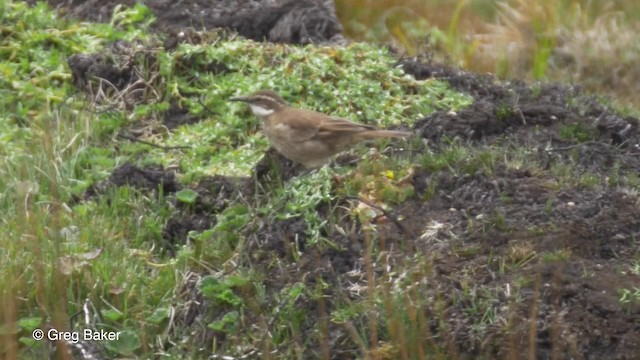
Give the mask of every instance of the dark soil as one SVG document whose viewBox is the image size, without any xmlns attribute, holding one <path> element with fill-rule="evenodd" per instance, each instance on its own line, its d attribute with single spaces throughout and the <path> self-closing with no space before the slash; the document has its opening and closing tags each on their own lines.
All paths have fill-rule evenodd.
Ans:
<svg viewBox="0 0 640 360">
<path fill-rule="evenodd" d="M 581 94 L 580 89 L 566 85 L 550 84 L 535 86 L 519 81 L 501 83 L 491 76 L 473 74 L 446 68 L 441 65 L 408 60 L 402 60 L 398 63 L 409 73 L 420 79 L 432 77 L 447 81 L 453 88 L 471 95 L 475 100 L 474 104 L 458 113 L 437 112 L 419 121 L 414 128 L 425 138 L 435 142 L 446 139 L 472 140 L 486 144 L 503 144 L 505 138 L 514 143 L 525 144 L 538 151 L 542 158 L 567 161 L 571 150 L 577 150 L 580 164 L 585 167 L 603 171 L 617 165 L 627 170 L 640 170 L 640 145 L 639 119 L 618 115 L 595 98 Z M 573 139 L 562 130 L 575 129 L 587 139 Z"/>
<path fill-rule="evenodd" d="M 160 166 L 153 165 L 142 168 L 130 163 L 127 163 L 113 170 L 109 178 L 99 183 L 90 186 L 85 192 L 83 196 L 84 199 L 89 199 L 104 193 L 111 187 L 118 187 L 127 185 L 133 188 L 147 192 L 154 192 L 161 191 L 165 194 L 176 193 L 180 188 L 175 177 L 175 172 L 171 171 L 166 171 Z"/>
<path fill-rule="evenodd" d="M 182 30 L 186 28 L 189 35 L 190 29 L 203 30 L 211 30 L 217 28 L 225 28 L 237 31 L 240 35 L 255 40 L 297 44 L 320 43 L 342 41 L 342 27 L 336 17 L 333 0 L 192 0 L 178 2 L 155 0 L 145 0 L 140 2 L 148 6 L 157 18 L 154 27 L 170 35 L 170 42 L 174 43 L 186 34 Z M 87 20 L 103 22 L 109 22 L 116 6 L 121 4 L 132 7 L 139 1 L 125 0 L 102 1 L 98 0 L 48 0 L 49 5 L 58 8 L 64 13 Z"/>
<path fill-rule="evenodd" d="M 509 320 L 511 308 L 500 308 L 511 301 L 504 286 L 518 277 L 536 277 L 540 284 L 533 283 L 520 289 L 519 316 L 512 319 L 514 336 L 521 340 L 515 348 L 492 343 L 478 343 L 470 340 L 467 326 L 478 321 L 465 314 L 466 303 L 447 308 L 446 318 L 458 345 L 476 355 L 487 354 L 488 346 L 497 346 L 489 352 L 517 351 L 517 358 L 523 358 L 527 353 L 526 332 L 531 321 L 530 308 L 536 305 L 537 358 L 551 358 L 552 351 L 560 358 L 575 357 L 596 359 L 607 358 L 628 359 L 637 358 L 640 312 L 639 306 L 622 307 L 619 300 L 621 288 L 631 288 L 638 282 L 638 275 L 621 275 L 621 270 L 638 256 L 636 236 L 640 235 L 640 212 L 636 198 L 612 189 L 574 189 L 550 190 L 544 176 L 533 176 L 527 172 L 501 171 L 490 176 L 482 174 L 457 179 L 446 172 L 427 178 L 439 182 L 441 191 L 428 202 L 408 202 L 396 210 L 406 216 L 405 225 L 420 229 L 426 221 L 446 226 L 431 237 L 417 240 L 417 247 L 434 255 L 436 280 L 445 290 L 445 296 L 454 299 L 461 290 L 461 275 L 470 269 L 476 269 L 470 281 L 495 290 L 503 297 L 493 305 L 501 318 Z M 570 257 L 540 263 L 532 260 L 532 265 L 517 265 L 528 257 L 558 251 L 570 251 Z M 505 273 L 492 259 L 511 259 L 513 268 Z M 504 223 L 496 221 L 492 214 L 503 214 Z M 451 238 L 448 234 L 464 234 L 464 239 Z M 448 245 L 443 246 L 432 243 L 435 239 Z M 469 221 L 477 221 L 478 226 L 470 227 Z"/>
<path fill-rule="evenodd" d="M 640 166 L 638 119 L 619 115 L 575 87 L 556 85 L 532 86 L 522 82 L 500 82 L 491 76 L 472 74 L 431 63 L 404 59 L 399 64 L 417 78 L 439 78 L 476 99 L 473 105 L 456 113 L 437 112 L 415 123 L 415 130 L 435 153 L 453 139 L 469 146 L 528 147 L 535 156 L 531 168 L 517 170 L 500 166 L 493 170 L 462 175 L 416 167 L 413 183 L 417 196 L 395 207 L 389 216 L 401 219 L 402 230 L 392 221 L 380 224 L 375 238 L 338 206 L 318 208 L 322 216 L 336 218 L 344 233 L 329 228 L 325 234 L 335 246 L 323 249 L 306 245 L 304 220 L 299 218 L 284 220 L 256 219 L 243 253 L 243 261 L 265 274 L 264 286 L 274 295 L 298 282 L 322 295 L 318 301 L 302 300 L 293 306 L 307 314 L 300 343 L 318 345 L 317 335 L 311 332 L 323 323 L 332 358 L 354 358 L 359 351 L 343 326 L 326 320 L 327 313 L 340 304 L 366 296 L 366 249 L 371 241 L 388 255 L 383 263 L 371 265 L 379 279 L 412 270 L 414 254 L 423 254 L 431 263 L 416 282 L 433 340 L 461 358 L 476 358 L 635 359 L 640 359 L 640 304 L 620 302 L 620 290 L 638 288 L 640 277 L 627 271 L 640 255 L 640 205 L 637 194 L 623 186 L 559 186 L 549 168 L 554 164 L 569 164 L 595 173 L 602 178 L 613 176 L 613 171 L 637 176 Z M 252 178 L 234 179 L 213 176 L 191 187 L 199 194 L 195 204 L 175 203 L 176 211 L 163 231 L 164 249 L 172 254 L 192 230 L 204 230 L 213 227 L 217 214 L 236 201 L 252 201 L 274 184 L 305 173 L 298 167 L 271 150 L 255 168 Z M 312 1 L 288 2 L 252 26 L 230 16 L 228 25 L 214 22 L 225 14 L 218 7 L 205 11 L 202 19 L 198 2 L 181 3 L 185 10 L 176 13 L 169 2 L 146 1 L 159 18 L 159 26 L 188 26 L 193 23 L 237 29 L 248 37 L 292 42 L 325 41 L 339 34 L 339 27 L 325 18 L 311 26 L 289 25 L 290 35 L 276 35 L 279 23 L 303 16 L 315 19 L 329 10 L 295 12 Z M 142 191 L 174 193 L 180 189 L 172 172 L 156 167 L 141 169 L 129 164 L 115 170 L 111 178 L 88 189 L 85 198 L 99 196 L 110 186 L 128 185 Z M 199 329 L 209 321 L 195 325 L 197 318 L 213 316 L 193 281 L 186 284 L 182 296 L 187 304 L 179 323 Z M 65 6 L 70 14 L 103 21 L 117 2 L 49 2 Z M 84 75 L 99 59 L 75 58 L 74 82 L 85 87 Z M 165 120 L 169 129 L 195 120 L 175 106 Z M 113 75 L 115 86 L 134 77 L 124 65 L 104 70 Z M 484 304 L 485 313 L 470 312 L 469 288 L 478 291 L 476 299 Z M 254 313 L 272 314 L 281 304 L 271 297 Z M 196 337 L 208 344 L 218 335 L 209 330 L 198 330 Z M 246 1 L 246 13 L 257 12 L 259 1 Z M 320 351 L 308 350 L 308 358 L 320 357 Z M 301 33 L 302 29 L 314 29 L 316 36 Z M 262 324 L 271 332 L 279 324 Z M 490 309 L 493 321 L 482 320 Z M 352 200 L 338 199 L 346 208 Z M 218 65 L 214 71 L 226 71 Z"/>
</svg>

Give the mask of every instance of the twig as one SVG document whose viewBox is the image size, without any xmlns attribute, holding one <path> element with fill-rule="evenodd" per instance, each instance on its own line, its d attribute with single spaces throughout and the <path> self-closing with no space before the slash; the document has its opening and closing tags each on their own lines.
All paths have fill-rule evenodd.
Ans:
<svg viewBox="0 0 640 360">
<path fill-rule="evenodd" d="M 601 145 L 614 146 L 600 141 L 595 141 L 591 140 L 593 141 L 588 141 L 576 144 L 563 147 L 559 147 L 546 149 L 544 150 L 550 152 L 557 151 L 561 151 L 570 150 L 575 148 L 584 146 L 589 145 Z"/>
</svg>

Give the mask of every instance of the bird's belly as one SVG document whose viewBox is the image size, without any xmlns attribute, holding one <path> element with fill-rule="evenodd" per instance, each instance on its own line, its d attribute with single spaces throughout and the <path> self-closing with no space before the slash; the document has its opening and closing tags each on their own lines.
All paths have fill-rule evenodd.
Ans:
<svg viewBox="0 0 640 360">
<path fill-rule="evenodd" d="M 298 142 L 284 141 L 280 142 L 276 141 L 272 141 L 272 144 L 276 150 L 284 156 L 296 162 L 301 163 L 308 167 L 314 167 L 319 166 L 327 162 L 333 153 L 321 142 L 314 140 L 305 140 Z M 310 165 L 311 163 L 318 164 L 314 166 Z"/>
<path fill-rule="evenodd" d="M 318 167 L 327 162 L 333 153 L 323 142 L 312 139 L 306 140 L 296 140 L 291 138 L 289 133 L 280 129 L 273 131 L 268 130 L 275 130 L 265 128 L 265 133 L 271 144 L 277 151 L 285 157 L 295 162 L 300 163 L 309 168 Z"/>
</svg>

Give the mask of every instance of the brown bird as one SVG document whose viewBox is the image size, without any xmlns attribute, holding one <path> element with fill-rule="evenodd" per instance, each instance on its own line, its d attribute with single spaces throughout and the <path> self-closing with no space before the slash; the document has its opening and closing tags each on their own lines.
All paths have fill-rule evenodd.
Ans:
<svg viewBox="0 0 640 360">
<path fill-rule="evenodd" d="M 368 139 L 383 138 L 400 138 L 410 136 L 410 132 L 377 129 L 373 126 L 352 122 L 348 120 L 331 116 L 311 110 L 294 108 L 289 106 L 280 95 L 271 90 L 261 90 L 249 95 L 230 98 L 229 101 L 241 101 L 249 104 L 254 114 L 263 121 L 263 131 L 276 150 L 286 158 L 302 164 L 307 168 L 317 168 L 327 163 L 332 156 L 348 149 L 360 142 Z"/>
</svg>

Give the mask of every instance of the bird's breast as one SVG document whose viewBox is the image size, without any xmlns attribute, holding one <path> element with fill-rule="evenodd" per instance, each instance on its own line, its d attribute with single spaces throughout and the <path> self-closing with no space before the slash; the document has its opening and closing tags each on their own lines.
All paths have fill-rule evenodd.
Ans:
<svg viewBox="0 0 640 360">
<path fill-rule="evenodd" d="M 272 119 L 267 118 L 263 124 L 263 130 L 266 136 L 273 141 L 274 139 L 279 140 L 290 140 L 292 130 L 290 126 L 285 123 L 275 121 Z"/>
</svg>

